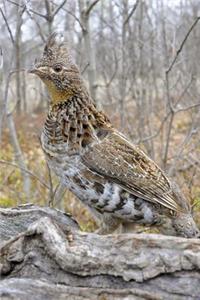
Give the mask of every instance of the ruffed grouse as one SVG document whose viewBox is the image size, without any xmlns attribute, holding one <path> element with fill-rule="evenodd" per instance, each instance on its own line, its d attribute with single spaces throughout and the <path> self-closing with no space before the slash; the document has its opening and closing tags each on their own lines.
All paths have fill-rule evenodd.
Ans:
<svg viewBox="0 0 200 300">
<path fill-rule="evenodd" d="M 103 232 L 112 232 L 119 224 L 134 223 L 149 225 L 161 223 L 163 217 L 168 217 L 177 235 L 188 237 L 196 237 L 199 233 L 191 214 L 190 205 L 176 187 L 156 164 L 136 146 L 131 143 L 124 135 L 114 128 L 105 114 L 97 110 L 89 94 L 78 69 L 71 59 L 62 35 L 54 33 L 50 37 L 45 46 L 42 58 L 35 62 L 34 68 L 28 71 L 37 74 L 46 85 L 51 98 L 51 102 L 48 114 L 41 137 L 42 146 L 50 166 L 67 188 L 71 191 L 97 215 L 102 217 Z"/>
</svg>

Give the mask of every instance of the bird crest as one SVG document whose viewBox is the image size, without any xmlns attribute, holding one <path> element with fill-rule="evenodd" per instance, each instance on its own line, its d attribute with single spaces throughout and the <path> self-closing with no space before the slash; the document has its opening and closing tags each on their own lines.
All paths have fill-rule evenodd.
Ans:
<svg viewBox="0 0 200 300">
<path fill-rule="evenodd" d="M 60 33 L 54 32 L 47 40 L 46 44 L 44 48 L 43 54 L 41 60 L 44 63 L 48 65 L 53 65 L 51 64 L 56 62 L 56 63 L 64 65 L 69 65 L 73 64 L 72 58 L 68 50 L 67 44 L 64 40 L 64 36 Z"/>
</svg>

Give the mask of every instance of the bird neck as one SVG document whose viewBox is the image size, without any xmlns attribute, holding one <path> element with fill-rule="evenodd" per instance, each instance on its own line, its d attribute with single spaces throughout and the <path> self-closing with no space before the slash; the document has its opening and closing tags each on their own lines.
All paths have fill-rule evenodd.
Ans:
<svg viewBox="0 0 200 300">
<path fill-rule="evenodd" d="M 60 119 L 60 113 L 62 116 L 62 112 L 70 119 L 75 119 L 80 118 L 79 122 L 84 123 L 88 123 L 88 126 L 92 125 L 92 126 L 96 127 L 111 128 L 112 126 L 109 119 L 108 118 L 103 112 L 98 110 L 95 105 L 92 99 L 86 89 L 86 92 L 82 90 L 80 93 L 76 92 L 76 94 L 70 96 L 66 99 L 57 103 L 51 103 L 49 112 L 54 118 L 59 119 Z"/>
<path fill-rule="evenodd" d="M 65 89 L 60 89 L 56 88 L 55 84 L 51 81 L 46 81 L 45 84 L 46 84 L 51 101 L 50 100 L 51 106 L 52 106 L 56 105 L 60 103 L 65 103 L 71 99 L 72 97 L 76 97 L 82 99 L 87 99 L 87 102 L 91 102 L 92 101 L 90 96 L 84 83 L 80 78 L 75 78 L 77 79 L 73 79 L 73 84 L 69 85 L 71 86 Z"/>
<path fill-rule="evenodd" d="M 58 96 L 54 94 L 52 98 L 51 97 L 50 108 L 49 110 L 57 115 L 57 112 L 64 109 L 64 110 L 67 114 L 74 115 L 78 115 L 76 114 L 83 111 L 86 116 L 88 113 L 88 108 L 94 112 L 97 112 L 97 110 L 93 102 L 93 101 L 87 91 L 79 90 L 80 91 L 76 91 L 76 93 L 70 92 L 63 93 L 62 96 L 60 93 Z M 57 96 L 58 98 L 55 97 Z"/>
<path fill-rule="evenodd" d="M 64 102 L 71 98 L 72 94 L 73 93 L 69 90 L 60 90 L 56 89 L 54 84 L 50 81 L 49 80 L 46 84 L 50 98 L 51 99 L 50 103 L 52 106 L 59 103 L 60 102 Z"/>
<path fill-rule="evenodd" d="M 58 135 L 58 139 L 66 141 L 70 150 L 74 153 L 77 151 L 80 151 L 89 145 L 94 142 L 98 142 L 107 136 L 112 130 L 112 126 L 110 122 L 106 116 L 101 112 L 97 110 L 95 106 L 92 102 L 90 96 L 89 98 L 83 97 L 79 94 L 79 97 L 75 96 L 71 96 L 68 100 L 50 106 L 50 110 L 45 124 L 46 135 L 48 135 L 51 140 L 57 139 L 56 134 Z"/>
</svg>

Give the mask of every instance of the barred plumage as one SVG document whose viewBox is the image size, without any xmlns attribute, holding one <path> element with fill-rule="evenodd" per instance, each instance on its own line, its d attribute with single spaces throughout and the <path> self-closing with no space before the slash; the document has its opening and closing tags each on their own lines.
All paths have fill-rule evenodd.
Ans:
<svg viewBox="0 0 200 300">
<path fill-rule="evenodd" d="M 41 138 L 43 148 L 50 166 L 65 185 L 82 201 L 93 210 L 95 214 L 102 217 L 104 233 L 114 230 L 121 223 L 128 223 L 133 222 L 149 225 L 162 223 L 163 216 L 168 216 L 177 234 L 189 237 L 197 236 L 199 232 L 192 218 L 189 204 L 177 188 L 157 165 L 138 148 L 112 126 L 105 114 L 97 110 L 81 78 L 79 71 L 69 55 L 65 44 L 58 34 L 53 34 L 47 42 L 43 56 L 31 72 L 37 74 L 47 86 L 52 101 Z"/>
</svg>

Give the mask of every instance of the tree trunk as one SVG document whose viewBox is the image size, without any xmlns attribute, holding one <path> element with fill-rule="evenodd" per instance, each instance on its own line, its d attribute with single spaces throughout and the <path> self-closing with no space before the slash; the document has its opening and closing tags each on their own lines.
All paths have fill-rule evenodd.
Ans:
<svg viewBox="0 0 200 300">
<path fill-rule="evenodd" d="M 76 222 L 69 216 L 57 210 L 30 205 L 7 209 L 0 208 L 0 293 L 0 299 L 85 299 L 163 299 L 199 299 L 200 291 L 200 239 L 189 239 L 151 234 L 127 234 L 100 236 L 94 233 L 81 232 Z"/>
<path fill-rule="evenodd" d="M 21 52 L 21 32 L 22 20 L 22 16 L 23 12 L 21 11 L 19 7 L 17 7 L 17 20 L 15 38 L 15 45 L 14 43 L 15 51 L 15 59 L 16 77 L 16 91 L 17 109 L 17 113 L 21 113 L 22 111 L 21 85 L 21 75 L 20 71 L 21 65 L 21 58 L 20 60 Z"/>
<path fill-rule="evenodd" d="M 87 60 L 89 64 L 87 69 L 89 85 L 90 92 L 93 99 L 96 103 L 96 91 L 97 87 L 96 76 L 96 66 L 94 48 L 92 45 L 91 39 L 90 20 L 90 13 L 87 12 L 89 3 L 87 1 L 79 0 L 80 19 L 83 27 L 82 28 L 83 38 L 84 42 L 85 52 L 87 56 Z"/>
</svg>

